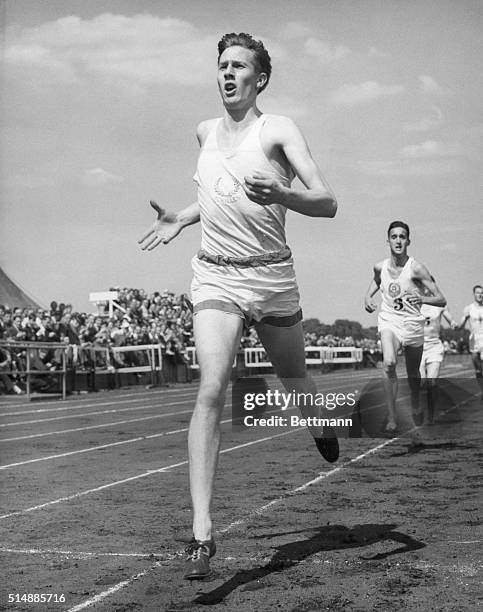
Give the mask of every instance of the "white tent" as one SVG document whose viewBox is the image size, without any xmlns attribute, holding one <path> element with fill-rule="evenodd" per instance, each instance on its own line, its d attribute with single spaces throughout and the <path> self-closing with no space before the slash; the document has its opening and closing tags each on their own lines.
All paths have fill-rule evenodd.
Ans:
<svg viewBox="0 0 483 612">
<path fill-rule="evenodd" d="M 0 267 L 0 304 L 11 308 L 16 307 L 29 307 L 38 308 L 40 305 L 23 290 L 6 274 L 4 270 Z"/>
</svg>

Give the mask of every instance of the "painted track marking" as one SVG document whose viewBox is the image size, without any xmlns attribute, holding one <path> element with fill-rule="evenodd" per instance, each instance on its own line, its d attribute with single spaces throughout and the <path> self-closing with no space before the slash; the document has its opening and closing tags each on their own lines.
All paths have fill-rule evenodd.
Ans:
<svg viewBox="0 0 483 612">
<path fill-rule="evenodd" d="M 321 473 L 318 477 L 290 491 L 250 513 L 247 517 L 233 522 L 225 528 L 217 531 L 221 536 L 238 526 L 245 523 L 253 517 L 257 516 L 275 505 L 315 484 L 344 469 L 372 454 L 376 453 L 383 448 L 396 441 L 400 440 L 402 436 L 389 439 L 339 466 L 325 473 Z M 149 568 L 127 579 L 71 608 L 66 612 L 78 612 L 92 606 L 129 585 L 157 569 L 163 564 L 163 561 L 158 561 Z M 474 399 L 475 395 L 459 403 L 455 407 L 466 404 L 470 399 Z M 180 556 L 184 551 L 178 551 L 175 556 Z"/>
<path fill-rule="evenodd" d="M 175 412 L 136 418 L 137 419 L 130 419 L 114 422 L 69 429 L 43 433 L 0 439 L 0 442 L 9 442 L 42 437 L 45 436 L 56 435 L 81 431 L 96 429 L 137 422 L 183 414 L 191 413 L 192 409 L 188 410 L 180 411 Z"/>
<path fill-rule="evenodd" d="M 172 435 L 188 431 L 188 427 L 165 432 L 137 437 L 127 440 L 104 444 L 59 454 L 42 457 L 19 462 L 15 462 L 10 464 L 0 465 L 0 470 L 8 469 L 38 462 L 91 452 L 101 449 L 113 447 L 131 443 L 135 443 L 147 439 L 151 439 L 168 435 Z M 68 433 L 72 431 L 80 431 L 84 428 L 80 428 L 75 430 L 63 430 L 59 432 L 46 432 L 42 434 L 38 434 L 38 437 L 46 435 L 53 435 L 59 433 Z M 0 439 L 0 441 L 11 441 L 26 438 L 9 438 L 7 439 Z M 221 420 L 220 424 L 227 424 L 231 419 Z M 191 412 L 191 410 L 186 411 L 180 411 L 175 414 L 183 414 Z M 405 395 L 398 398 L 398 402 L 402 399 L 407 399 L 408 396 Z M 226 403 L 225 408 L 229 408 L 232 404 Z M 384 404 L 379 404 L 374 407 L 378 408 Z M 85 427 L 101 427 L 100 426 L 87 426 Z M 126 421 L 118 423 L 123 425 Z M 135 423 L 137 419 L 130 421 Z M 165 415 L 170 416 L 172 412 Z M 337 387 L 330 387 L 336 390 Z M 294 409 L 290 407 L 288 410 Z"/>
<path fill-rule="evenodd" d="M 83 497 L 83 496 L 130 482 L 155 474 L 165 472 L 178 467 L 183 466 L 188 464 L 188 460 L 183 461 L 156 469 L 147 471 L 143 473 L 117 481 L 103 485 L 54 500 L 21 510 L 5 514 L 0 516 L 0 520 L 16 516 L 22 515 L 54 505 Z M 297 431 L 305 429 L 303 426 L 290 431 L 263 438 L 225 449 L 221 450 L 220 454 L 226 453 L 267 441 L 271 439 L 289 435 Z"/>
</svg>

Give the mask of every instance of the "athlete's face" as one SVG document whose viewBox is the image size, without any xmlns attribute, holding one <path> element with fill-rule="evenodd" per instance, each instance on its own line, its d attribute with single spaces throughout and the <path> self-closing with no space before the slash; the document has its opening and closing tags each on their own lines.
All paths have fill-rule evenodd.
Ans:
<svg viewBox="0 0 483 612">
<path fill-rule="evenodd" d="M 410 243 L 407 233 L 405 229 L 401 227 L 395 227 L 390 230 L 388 237 L 388 241 L 390 248 L 392 254 L 397 255 L 401 255 L 406 254 L 407 248 Z"/>
<path fill-rule="evenodd" d="M 481 305 L 483 304 L 483 288 L 479 287 L 477 287 L 474 291 L 474 296 L 475 302 Z"/>
<path fill-rule="evenodd" d="M 231 46 L 226 49 L 219 58 L 218 67 L 218 86 L 224 104 L 227 108 L 234 109 L 242 108 L 255 102 L 258 89 L 266 81 L 266 74 L 259 72 L 253 51 L 239 46 Z"/>
</svg>

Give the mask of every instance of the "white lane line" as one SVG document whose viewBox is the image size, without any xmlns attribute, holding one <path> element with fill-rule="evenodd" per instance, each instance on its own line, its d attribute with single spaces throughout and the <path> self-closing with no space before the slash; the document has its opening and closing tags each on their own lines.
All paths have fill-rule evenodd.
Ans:
<svg viewBox="0 0 483 612">
<path fill-rule="evenodd" d="M 155 438 L 188 430 L 188 428 L 181 429 L 170 432 L 163 432 L 139 437 L 113 443 L 104 444 L 93 447 L 86 448 L 48 456 L 4 465 L 0 466 L 0 470 L 8 469 L 34 463 L 61 458 L 73 455 L 86 453 L 108 448 Z"/>
<path fill-rule="evenodd" d="M 6 442 L 23 440 L 64 433 L 69 433 L 102 427 L 105 425 L 94 425 L 92 426 L 87 426 L 79 428 L 34 434 L 7 438 L 0 438 L 0 442 Z M 123 424 L 131 422 L 135 422 L 149 419 L 150 418 L 158 418 L 158 416 L 173 416 L 169 412 L 168 414 L 129 420 L 105 424 L 107 426 L 112 426 L 118 424 Z M 44 421 L 62 419 L 65 417 L 57 417 L 50 419 L 43 419 L 39 420 L 40 423 Z M 93 413 L 87 413 L 84 415 L 79 415 L 64 418 L 77 418 L 80 416 L 86 417 Z M 329 389 L 333 391 L 339 389 L 339 386 L 329 385 Z M 186 401 L 182 402 L 175 402 L 164 405 L 166 406 L 186 403 Z M 143 409 L 145 408 L 133 408 L 133 410 Z M 130 409 L 121 409 L 122 412 Z M 183 414 L 182 410 L 177 414 Z"/>
<path fill-rule="evenodd" d="M 158 561 L 149 568 L 132 576 L 125 580 L 71 608 L 66 612 L 77 612 L 96 604 L 148 574 L 161 566 L 166 559 Z M 247 522 L 251 518 L 265 511 L 269 508 L 279 503 L 289 496 L 293 495 L 307 487 L 321 480 L 322 473 L 318 478 L 308 482 L 304 485 L 293 490 L 265 505 L 249 514 L 246 518 L 234 522 L 224 529 L 216 531 L 220 534 L 226 533 L 234 527 Z M 331 470 L 326 473 L 327 477 L 354 462 L 358 461 L 372 452 L 376 452 L 380 448 L 381 448 L 397 439 L 393 438 L 384 442 L 383 444 L 360 455 L 355 459 L 345 463 L 337 469 Z M 184 552 L 181 550 L 173 554 L 173 557 L 179 557 Z"/>
<path fill-rule="evenodd" d="M 50 460 L 83 453 L 95 451 L 99 449 L 113 447 L 124 444 L 131 443 L 135 443 L 142 440 L 180 433 L 186 432 L 189 428 L 182 428 L 176 430 L 138 437 L 127 440 L 95 446 L 59 454 L 8 464 L 0 466 L 0 470 L 7 469 L 46 460 Z M 63 433 L 75 431 L 81 431 L 85 428 L 81 428 L 74 430 L 63 430 L 60 432 L 49 432 L 33 436 L 38 437 L 45 435 L 51 435 L 57 433 Z M 16 440 L 26 438 L 14 438 L 12 439 L 0 439 L 0 442 Z M 408 395 L 401 395 L 397 400 L 398 402 L 409 397 Z M 220 424 L 224 424 L 230 421 L 231 419 L 220 421 Z M 384 404 L 379 404 L 373 407 L 376 408 L 380 407 Z M 225 408 L 230 408 L 231 404 L 227 403 Z M 180 411 L 175 414 L 182 414 L 187 411 Z M 292 406 L 289 410 L 293 410 Z"/>
<path fill-rule="evenodd" d="M 164 561 L 159 561 L 145 570 L 111 587 L 105 591 L 67 610 L 67 612 L 78 612 L 99 602 L 139 579 L 150 573 L 162 565 Z"/>
<path fill-rule="evenodd" d="M 71 559 L 78 559 L 82 560 L 94 558 L 108 557 L 133 558 L 148 558 L 156 559 L 162 562 L 178 559 L 183 555 L 183 551 L 172 552 L 160 551 L 162 552 L 140 553 L 93 552 L 83 551 L 70 551 L 55 549 L 28 549 L 6 548 L 0 548 L 0 553 L 11 554 L 27 555 L 56 556 L 67 557 Z M 231 561 L 259 562 L 268 563 L 272 556 L 260 553 L 256 556 L 237 556 L 239 557 L 227 556 L 224 557 L 217 554 L 217 561 L 233 562 Z M 309 559 L 305 562 L 321 563 L 321 560 L 315 559 Z M 323 563 L 330 563 L 327 559 Z"/>
<path fill-rule="evenodd" d="M 134 412 L 144 410 L 160 408 L 160 407 L 157 403 L 156 405 L 147 405 L 134 407 L 130 406 L 130 407 L 91 412 L 73 415 L 66 415 L 28 421 L 13 422 L 4 424 L 0 424 L 0 427 L 6 427 L 22 425 L 37 424 L 54 421 L 63 420 L 86 418 L 99 415 L 127 412 L 131 411 Z M 163 407 L 182 405 L 186 404 L 186 400 L 182 400 L 178 401 L 166 403 L 162 406 Z"/>
<path fill-rule="evenodd" d="M 23 440 L 37 438 L 46 436 L 62 434 L 95 429 L 143 421 L 154 419 L 180 415 L 183 414 L 191 413 L 192 409 L 189 410 L 186 410 L 143 417 L 114 422 L 69 429 L 68 429 L 43 433 L 7 438 L 1 438 L 0 442 L 7 442 Z"/>
<path fill-rule="evenodd" d="M 250 513 L 244 518 L 233 522 L 225 528 L 218 530 L 219 533 L 223 534 L 238 526 L 247 522 L 252 518 L 262 513 L 269 508 L 279 503 L 289 497 L 308 488 L 313 485 L 344 469 L 352 464 L 357 462 L 387 446 L 405 437 L 413 431 L 420 429 L 420 427 L 416 427 L 401 435 L 387 440 L 368 450 L 352 459 L 347 461 L 327 472 L 320 473 L 319 476 L 275 499 Z M 473 395 L 440 414 L 443 415 L 457 407 L 462 406 L 477 396 Z"/>
<path fill-rule="evenodd" d="M 257 509 L 244 518 L 233 522 L 225 528 L 217 531 L 221 536 L 236 527 L 247 522 L 252 518 L 262 513 L 266 510 L 283 501 L 287 498 L 326 478 L 359 461 L 402 438 L 398 437 L 392 438 L 374 447 L 328 472 L 322 473 L 316 478 L 287 493 Z M 127 579 L 71 608 L 66 612 L 78 612 L 99 602 L 129 585 L 160 567 L 166 561 L 158 561 L 149 568 Z M 470 398 L 456 405 L 457 406 L 462 405 L 474 398 Z M 183 551 L 177 551 L 174 556 L 180 556 Z"/>
<path fill-rule="evenodd" d="M 4 515 L 0 515 L 0 520 L 14 516 L 21 515 L 63 502 L 70 501 L 86 495 L 139 479 L 153 474 L 165 472 L 178 467 L 188 464 L 188 459 L 184 461 L 161 468 L 150 470 L 138 475 L 117 481 L 55 500 L 22 510 L 9 513 Z M 300 488 L 296 489 L 296 492 L 316 483 L 330 475 L 339 471 L 348 465 L 355 462 L 395 441 L 402 437 L 398 437 L 389 439 L 363 454 L 327 472 L 323 472 L 315 479 Z M 219 454 L 222 454 L 287 435 L 288 435 L 306 428 L 304 427 L 299 427 L 286 432 L 269 436 L 221 450 Z M 286 494 L 280 498 L 269 503 L 266 507 L 269 507 L 280 500 L 285 499 Z M 470 397 L 450 409 L 451 410 L 460 405 L 467 403 L 473 397 Z M 228 422 L 232 419 L 228 419 L 224 422 Z M 222 529 L 219 533 L 225 533 Z M 225 531 L 231 529 L 229 526 Z M 403 396 L 399 399 L 402 399 L 407 396 Z M 233 524 L 239 524 L 239 522 Z"/>
<path fill-rule="evenodd" d="M 26 414 L 34 414 L 48 412 L 57 412 L 75 410 L 82 408 L 86 408 L 116 405 L 136 401 L 144 401 L 155 398 L 162 399 L 165 394 L 177 395 L 179 397 L 187 396 L 188 399 L 196 396 L 198 389 L 182 387 L 178 389 L 154 389 L 150 391 L 135 393 L 122 393 L 122 399 L 113 399 L 109 401 L 100 401 L 78 400 L 71 398 L 65 401 L 69 404 L 77 401 L 77 405 L 58 406 L 59 400 L 52 402 L 41 401 L 43 406 L 52 404 L 56 407 L 49 408 L 43 408 L 20 411 L 16 411 L 9 413 L 2 413 L 0 410 L 0 417 L 9 416 L 16 416 Z M 342 384 L 343 380 L 355 381 L 366 378 L 366 374 L 361 372 L 357 375 L 335 376 L 337 384 Z M 311 375 L 315 380 L 319 381 L 323 384 L 330 382 L 322 375 Z M 10 404 L 5 407 L 13 407 L 18 406 L 18 404 Z M 275 375 L 271 374 L 272 378 L 276 380 Z M 31 404 L 21 404 L 26 406 Z"/>
<path fill-rule="evenodd" d="M 70 551 L 55 549 L 26 549 L 6 548 L 0 547 L 0 553 L 22 554 L 33 555 L 61 555 L 73 558 L 85 559 L 93 557 L 133 557 L 140 558 L 161 557 L 165 554 L 164 552 L 158 553 L 138 553 L 134 552 L 128 553 L 101 552 Z"/>
<path fill-rule="evenodd" d="M 155 434 L 145 435 L 130 439 L 112 443 L 108 443 L 67 452 L 13 463 L 10 464 L 0 465 L 0 470 L 3 470 L 44 461 L 51 460 L 84 453 L 96 451 L 100 449 L 108 448 L 155 438 L 183 433 L 188 431 L 189 427 L 172 430 Z M 232 422 L 232 418 L 228 418 L 220 421 L 220 425 Z M 284 412 L 288 412 L 292 410 L 296 410 L 296 408 L 292 406 Z M 224 407 L 229 409 L 231 407 L 231 403 L 227 403 Z M 175 413 L 178 414 L 182 414 L 182 411 Z M 383 406 L 380 404 L 375 407 Z"/>
<path fill-rule="evenodd" d="M 106 404 L 112 404 L 118 401 L 115 397 L 132 398 L 139 398 L 139 402 L 143 400 L 143 396 L 149 397 L 150 396 L 163 394 L 176 394 L 184 392 L 196 391 L 196 387 L 188 387 L 184 386 L 174 388 L 156 387 L 149 390 L 136 392 L 130 392 L 125 390 L 119 389 L 111 391 L 100 392 L 99 395 L 89 392 L 89 395 L 78 398 L 71 396 L 64 400 L 59 399 L 49 400 L 39 399 L 43 406 L 59 406 L 59 404 L 68 405 L 74 403 L 78 405 L 87 404 L 91 399 L 94 403 L 92 405 L 97 404 L 96 395 L 98 400 L 102 400 L 107 393 L 116 395 Z M 27 407 L 32 405 L 31 400 L 20 402 L 17 401 L 9 403 L 0 402 L 0 408 L 4 408 Z M 61 407 L 58 410 L 66 409 Z M 196 381 L 193 383 L 196 385 Z"/>
<path fill-rule="evenodd" d="M 87 402 L 74 405 L 50 408 L 43 408 L 28 410 L 3 413 L 0 412 L 0 417 L 15 416 L 33 414 L 37 414 L 68 411 L 77 410 L 87 408 L 99 408 L 105 406 L 115 406 L 127 403 L 131 405 L 136 401 L 143 402 L 157 400 L 163 401 L 163 399 L 173 399 L 171 398 L 165 398 L 159 393 L 156 395 L 151 393 L 149 397 L 141 398 L 121 399 L 103 402 Z M 193 389 L 193 393 L 181 393 L 177 394 L 177 397 L 186 397 L 188 401 L 196 396 L 197 390 Z"/>
<path fill-rule="evenodd" d="M 187 432 L 189 427 L 172 430 L 155 434 L 145 435 L 130 439 L 112 443 L 108 443 L 68 452 L 17 462 L 0 466 L 0 470 L 3 470 L 44 461 L 51 460 L 84 453 L 96 451 L 100 449 L 108 448 L 155 438 Z M 226 424 L 232 422 L 232 418 L 228 418 L 220 421 L 220 425 Z M 293 406 L 286 410 L 286 413 L 297 408 Z M 229 409 L 231 407 L 231 403 L 227 403 L 224 407 Z M 182 414 L 182 411 L 175 413 L 178 414 Z M 383 406 L 381 404 L 377 406 Z"/>
<path fill-rule="evenodd" d="M 133 411 L 155 408 L 162 408 L 173 405 L 183 404 L 191 398 L 187 398 L 184 403 L 181 401 L 162 404 L 162 403 L 153 405 L 136 407 L 130 407 L 117 410 L 100 411 L 70 416 L 53 417 L 51 418 L 2 424 L 1 423 L 0 427 L 6 427 L 15 425 L 34 424 L 51 421 L 76 418 L 87 417 L 91 415 L 96 415 L 114 412 Z M 124 403 L 132 403 L 132 400 L 117 400 L 119 401 L 92 403 L 81 406 L 62 408 L 57 408 L 52 410 L 72 410 L 84 407 L 98 407 L 112 405 L 116 405 Z M 347 378 L 353 383 L 357 382 L 354 376 L 348 377 L 337 377 L 336 386 L 325 379 L 323 382 L 328 384 L 321 385 L 318 391 L 324 391 L 326 387 L 333 391 L 339 389 L 342 384 L 341 379 L 344 380 Z M 9 441 L 25 439 L 29 439 L 30 435 L 25 437 L 18 437 L 14 438 L 0 439 L 0 442 L 5 441 Z M 36 434 L 32 437 L 39 437 L 42 435 L 53 435 L 50 432 L 45 434 Z M 361 374 L 358 378 L 366 379 L 366 375 Z M 377 375 L 367 380 L 377 380 Z M 14 416 L 21 413 L 7 413 Z M 70 433 L 75 430 L 65 430 Z M 81 431 L 81 428 L 74 431 Z M 32 411 L 27 411 L 24 413 L 29 413 Z M 162 397 L 158 398 L 162 401 Z M 453 376 L 452 378 L 459 378 Z M 151 400 L 153 394 L 151 393 Z"/>
<path fill-rule="evenodd" d="M 166 472 L 172 469 L 188 464 L 188 459 L 184 461 L 153 470 L 149 470 L 143 473 L 117 481 L 105 484 L 98 487 L 79 492 L 74 494 L 21 510 L 5 514 L 0 516 L 0 520 L 15 516 L 22 515 L 54 505 L 65 502 L 74 500 L 89 494 L 94 493 L 143 478 L 155 474 Z M 242 448 L 257 444 L 276 438 L 288 435 L 305 428 L 301 427 L 287 432 L 276 434 L 221 450 L 220 454 L 228 453 Z"/>
<path fill-rule="evenodd" d="M 389 445 L 400 440 L 402 436 L 391 438 L 385 441 L 357 456 L 332 469 L 327 472 L 321 472 L 319 476 L 288 492 L 255 510 L 242 519 L 233 522 L 226 527 L 218 530 L 218 533 L 224 534 L 230 531 L 234 528 L 246 523 L 251 519 L 263 513 L 267 510 L 283 501 L 289 497 L 298 493 L 340 471 Z"/>
<path fill-rule="evenodd" d="M 197 390 L 194 389 L 192 394 L 181 393 L 176 397 L 187 397 L 184 401 L 179 400 L 175 402 L 161 403 L 163 399 L 160 395 L 157 399 L 159 403 L 140 406 L 132 406 L 134 399 L 104 402 L 100 402 L 61 408 L 30 410 L 30 411 L 15 412 L 0 414 L 0 417 L 11 416 L 16 416 L 24 414 L 37 414 L 45 412 L 63 411 L 70 410 L 77 410 L 85 408 L 99 408 L 105 406 L 117 406 L 124 403 L 129 403 L 132 407 L 93 412 L 88 412 L 70 416 L 70 415 L 46 418 L 28 421 L 15 422 L 0 424 L 0 427 L 5 427 L 17 425 L 35 424 L 52 421 L 84 417 L 115 412 L 136 411 L 151 408 L 162 408 L 169 406 L 185 403 L 196 398 Z M 338 379 L 336 388 L 334 385 L 328 385 L 331 390 L 338 390 L 343 383 Z M 150 400 L 156 399 L 151 396 Z M 228 391 L 232 390 L 229 387 Z"/>
<path fill-rule="evenodd" d="M 39 458 L 27 460 L 10 464 L 7 464 L 0 466 L 0 470 L 2 470 L 43 461 L 56 459 L 78 454 L 96 451 L 100 449 L 108 448 L 131 443 L 135 443 L 140 441 L 187 432 L 189 427 L 183 428 L 155 434 L 145 435 L 138 437 L 113 443 L 108 443 L 104 444 L 77 450 Z M 220 424 L 225 424 L 231 422 L 232 418 L 220 421 Z"/>
<path fill-rule="evenodd" d="M 88 398 L 82 399 L 78 399 L 71 397 L 64 401 L 68 404 L 76 403 L 76 406 L 57 406 L 62 400 L 58 399 L 54 400 L 42 400 L 42 406 L 56 406 L 53 408 L 43 409 L 34 409 L 26 411 L 9 413 L 8 416 L 14 416 L 20 414 L 25 414 L 48 411 L 53 411 L 72 410 L 81 407 L 93 407 L 107 405 L 114 405 L 134 401 L 131 399 L 114 399 L 104 402 L 89 402 Z M 123 398 L 134 398 L 134 400 L 144 401 L 143 396 L 150 397 L 171 394 L 196 393 L 198 389 L 184 386 L 173 388 L 154 388 L 149 390 L 133 392 L 115 390 L 114 393 Z M 348 374 L 344 374 L 343 371 L 329 373 L 332 379 L 336 378 L 338 382 L 345 380 L 355 381 L 367 378 L 367 381 L 377 379 L 379 374 L 381 374 L 381 370 L 377 369 L 367 369 L 363 370 L 355 370 Z M 459 374 L 462 376 L 468 374 L 472 379 L 474 371 L 471 367 L 467 367 L 463 364 L 448 364 L 447 366 L 443 365 L 443 369 L 439 376 L 444 379 L 446 370 L 453 370 L 460 369 Z M 13 408 L 25 406 L 31 406 L 31 402 L 22 402 L 24 403 L 12 402 L 5 405 L 2 400 L 0 404 L 0 417 L 8 415 L 1 412 L 1 408 Z M 323 374 L 317 373 L 313 370 L 309 370 L 309 375 L 315 380 L 323 383 L 327 382 L 327 374 Z M 274 373 L 266 375 L 269 380 L 276 380 Z M 401 367 L 400 376 L 404 379 L 404 373 Z M 198 381 L 194 381 L 195 386 Z"/>
</svg>

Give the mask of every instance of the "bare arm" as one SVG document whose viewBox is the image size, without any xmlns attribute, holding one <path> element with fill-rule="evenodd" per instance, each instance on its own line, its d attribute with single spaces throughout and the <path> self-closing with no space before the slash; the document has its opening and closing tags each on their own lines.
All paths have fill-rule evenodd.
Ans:
<svg viewBox="0 0 483 612">
<path fill-rule="evenodd" d="M 444 307 L 446 306 L 446 299 L 442 293 L 431 275 L 425 266 L 417 262 L 416 261 L 414 269 L 414 278 L 415 282 L 425 287 L 426 291 L 424 295 L 418 294 L 413 294 L 408 298 L 408 302 L 412 304 L 427 304 L 435 306 Z"/>
<path fill-rule="evenodd" d="M 445 309 L 442 313 L 442 318 L 450 325 L 451 329 L 455 329 L 457 328 L 457 324 L 456 322 L 449 311 L 450 310 Z"/>
<path fill-rule="evenodd" d="M 379 263 L 374 266 L 374 276 L 370 284 L 365 296 L 365 310 L 370 313 L 372 313 L 377 309 L 377 305 L 372 300 L 373 296 L 378 292 L 380 288 L 381 278 L 381 267 Z"/>
<path fill-rule="evenodd" d="M 303 192 L 284 185 L 276 178 L 266 176 L 260 173 L 256 173 L 251 177 L 245 177 L 244 189 L 248 197 L 253 201 L 263 205 L 278 203 L 298 213 L 313 217 L 334 217 L 337 210 L 337 201 L 332 191 L 312 157 L 306 141 L 297 126 L 289 119 L 285 117 L 272 117 L 264 127 L 264 137 L 271 146 L 280 148 L 288 162 L 306 188 Z"/>
<path fill-rule="evenodd" d="M 152 250 L 160 244 L 167 244 L 173 239 L 186 227 L 199 221 L 200 217 L 199 206 L 198 202 L 193 203 L 177 213 L 168 213 L 155 202 L 151 200 L 150 203 L 152 207 L 157 213 L 157 219 L 146 233 L 142 237 L 138 242 L 141 246 L 141 250 Z"/>
<path fill-rule="evenodd" d="M 141 250 L 152 250 L 160 244 L 167 244 L 172 240 L 186 227 L 200 221 L 200 212 L 199 203 L 195 202 L 176 213 L 171 213 L 160 207 L 155 201 L 151 200 L 150 205 L 157 213 L 157 219 L 138 242 L 141 246 Z M 198 125 L 196 136 L 199 144 L 201 146 L 209 130 L 210 125 L 210 121 L 205 121 Z"/>
<path fill-rule="evenodd" d="M 459 329 L 463 329 L 465 326 L 469 318 L 470 318 L 469 308 L 468 306 L 464 308 L 463 316 L 459 323 L 457 324 L 456 328 Z"/>
</svg>

